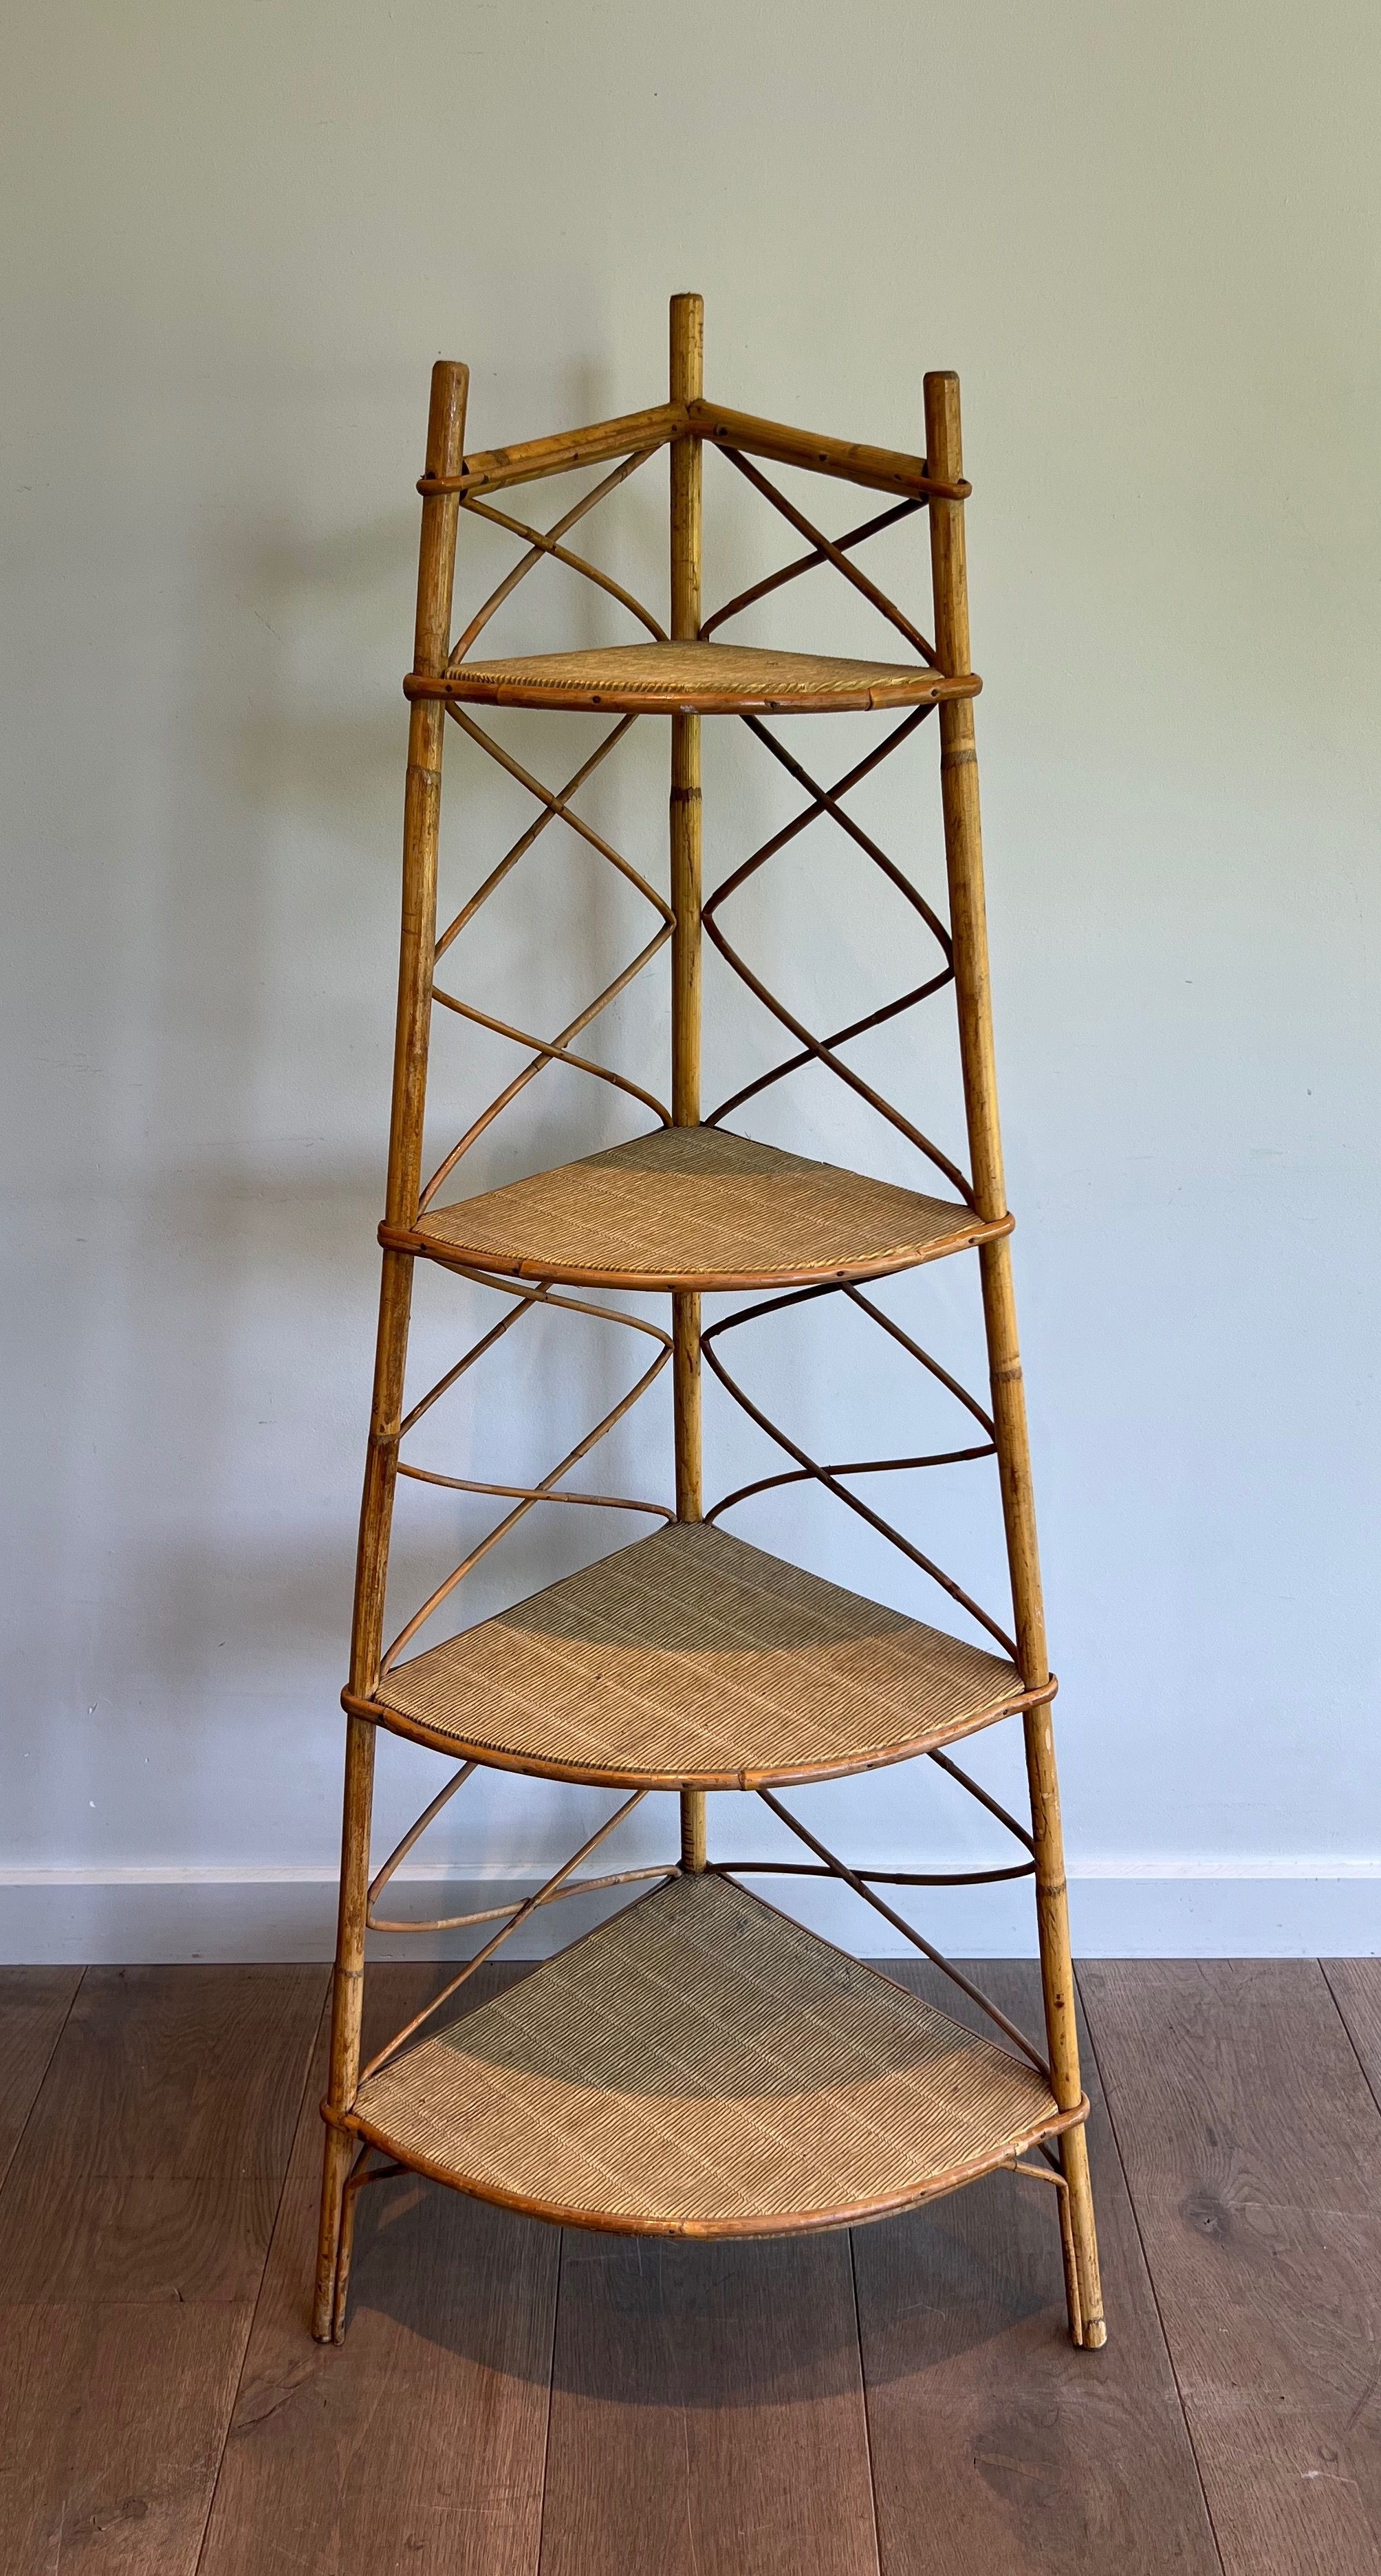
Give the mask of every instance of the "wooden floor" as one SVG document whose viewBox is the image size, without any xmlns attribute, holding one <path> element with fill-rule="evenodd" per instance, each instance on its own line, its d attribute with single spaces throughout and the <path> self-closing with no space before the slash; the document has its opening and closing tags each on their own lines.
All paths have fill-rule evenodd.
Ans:
<svg viewBox="0 0 1381 2576">
<path fill-rule="evenodd" d="M 322 2351 L 307 2336 L 307 2297 L 321 2133 L 323 1969 L 263 1966 L 0 1971 L 0 2567 L 16 2576 L 327 2576 L 1018 2576 L 1024 2570 L 1376 2576 L 1381 2554 L 1381 1962 L 1092 1963 L 1081 1970 L 1110 2341 L 1101 2355 L 1076 2354 L 1066 2342 L 1053 2194 L 999 2175 L 913 2217 L 810 2241 L 695 2249 L 551 2231 L 404 2178 L 364 2195 L 348 2344 Z M 388 1967 L 374 1977 L 375 2007 L 396 2023 L 445 1971 Z M 985 1981 L 1007 2011 L 1035 2016 L 1032 1969 L 984 1966 Z"/>
</svg>

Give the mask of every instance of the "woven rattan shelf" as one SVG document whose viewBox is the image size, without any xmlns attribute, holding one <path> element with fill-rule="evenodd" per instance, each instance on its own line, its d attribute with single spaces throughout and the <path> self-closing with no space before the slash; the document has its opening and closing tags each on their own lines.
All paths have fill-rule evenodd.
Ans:
<svg viewBox="0 0 1381 2576">
<path fill-rule="evenodd" d="M 904 2209 L 1004 2164 L 1055 2185 L 1072 2340 L 1090 2350 L 1105 2340 L 1075 2025 L 1052 1714 L 989 1015 L 957 381 L 927 376 L 925 456 L 799 431 L 705 399 L 700 299 L 673 298 L 669 400 L 553 438 L 466 452 L 466 369 L 434 369 L 422 509 L 404 830 L 402 933 L 379 1321 L 348 1679 L 343 1849 L 314 2332 L 341 2339 L 360 2193 L 403 2168 L 561 2223 L 695 2238 L 832 2227 Z M 566 1861 L 521 1903 L 427 1916 L 403 1880 L 418 1842 L 479 1770 L 616 1795 Z M 596 957 L 636 904 L 642 926 L 595 992 L 550 1036 L 498 1015 L 487 951 L 466 936 L 482 906 L 520 906 L 513 955 L 545 945 L 570 915 L 572 835 L 619 897 L 571 947 Z M 883 905 L 887 982 L 871 1005 L 821 1035 L 772 989 L 762 957 L 765 909 L 816 937 L 804 991 L 828 984 L 834 963 L 798 837 L 816 825 L 853 871 L 859 944 Z M 1045 2027 L 1023 2033 L 898 1909 L 904 1894 L 1030 1879 L 1035 1898 Z M 983 1866 L 844 1861 L 785 1795 L 920 1756 L 886 1803 L 903 1854 L 931 1830 L 912 1800 L 977 1802 L 983 1832 L 1012 1838 Z M 720 1525 L 743 1506 L 789 1515 L 804 1490 L 839 1507 L 836 1523 L 899 1554 L 923 1610 L 944 1594 L 944 1628 L 811 1574 Z M 977 2036 L 747 1892 L 801 1878 L 870 1909 L 949 1978 L 996 2036 Z M 506 1407 L 455 1391 L 520 1329 L 523 1440 L 548 1438 L 578 1380 L 553 1353 L 572 1316 L 614 1362 L 607 1411 L 542 1473 L 482 1448 Z M 700 728 L 725 714 L 786 782 L 784 820 L 703 884 Z M 881 1508 L 919 1470 L 993 1479 L 1011 1598 L 987 1607 L 929 1552 L 941 1517 Z M 813 575 L 816 594 L 842 579 L 887 628 L 884 660 L 724 643 L 718 630 Z M 665 451 L 669 597 L 649 606 L 574 542 L 576 526 Z M 642 640 L 491 658 L 491 627 L 526 577 L 556 563 L 588 585 L 599 622 L 632 618 Z M 881 848 L 853 799 L 886 759 L 937 744 L 945 887 Z M 361 2037 L 369 1933 L 450 1940 L 473 1929 L 480 1945 L 365 2065 Z M 804 1072 L 816 1105 L 841 1085 L 893 1179 L 878 1180 L 751 1139 L 756 1102 Z M 956 1014 L 966 1136 L 933 1137 L 879 1087 L 887 1063 L 908 1060 L 900 1019 L 933 999 Z M 641 830 L 638 864 L 608 838 L 586 784 L 645 714 L 668 719 L 666 847 Z M 702 597 L 702 475 L 746 481 L 790 546 L 709 611 Z M 503 1942 L 571 1896 L 622 1909 L 506 1992 L 446 2025 L 454 1996 Z M 513 1530 L 601 1532 L 564 1562 L 598 1561 L 481 1620 L 462 1587 Z M 462 1021 L 500 1083 L 429 1172 L 423 1165 L 431 1036 Z M 451 1758 L 449 1774 L 382 1864 L 370 1859 L 374 1764 L 381 1731 Z M 707 947 L 767 1039 L 742 1087 L 713 1105 L 702 1099 L 702 974 Z M 657 960 L 668 983 L 669 1076 L 624 1070 L 587 1032 Z M 674 1475 L 623 1494 L 583 1463 L 664 1375 Z M 925 1344 L 953 1308 L 931 1265 L 965 1249 L 980 1277 L 988 1377 L 977 1393 Z M 945 1749 L 1007 1718 L 1022 1726 L 1030 1828 Z M 831 1318 L 885 1455 L 813 1456 L 808 1427 L 839 1389 Z M 541 1110 L 595 1085 L 637 1137 L 559 1162 Z M 857 560 L 874 538 L 904 550 L 928 537 L 932 640 Z M 431 1310 L 468 1317 L 434 1384 L 407 1383 L 417 1260 L 432 1264 Z M 466 1156 L 520 1098 L 537 1111 L 516 1181 L 468 1193 Z M 458 538 L 476 517 L 518 549 L 490 594 L 453 617 Z M 704 1488 L 703 1376 L 756 1443 L 731 1491 Z M 448 743 L 474 778 L 504 777 L 443 853 L 439 811 Z M 869 496 L 834 536 L 764 466 Z M 467 1551 L 393 1630 L 392 1589 L 434 1544 Z M 763 1380 L 766 1326 L 800 1309 L 805 1360 Z M 590 1873 L 595 1851 L 639 1807 L 644 1847 Z M 577 477 L 556 518 L 532 523 L 521 487 Z M 523 799 L 517 839 L 481 856 L 478 824 Z M 421 1517 L 403 1563 L 390 1566 L 395 1500 L 405 1489 Z M 851 748 L 825 783 L 803 759 L 822 738 Z M 506 709 L 584 711 L 582 727 L 509 718 Z M 778 720 L 809 712 L 860 717 L 820 733 Z M 610 1537 L 610 1513 L 644 1515 L 634 1545 Z M 679 1828 L 669 1857 L 654 1821 L 671 1796 Z"/>
<path fill-rule="evenodd" d="M 1022 1680 L 1010 1662 L 836 1586 L 703 1523 L 680 1523 L 602 1560 L 503 1613 L 392 1669 L 370 1702 L 350 1703 L 434 1748 L 504 1768 L 615 1787 L 730 1789 L 855 1773 L 963 1738 L 1026 1703 Z"/>
<path fill-rule="evenodd" d="M 494 704 L 633 713 L 771 713 L 842 712 L 908 707 L 976 694 L 981 683 L 972 674 L 956 679 L 927 667 L 692 642 L 665 642 L 458 664 L 439 677 L 413 675 L 408 694 Z"/>
<path fill-rule="evenodd" d="M 832 2227 L 912 2206 L 1004 2163 L 1070 2124 L 1035 2068 L 807 1932 L 771 1906 L 712 1874 L 677 1876 L 499 1996 L 384 2066 L 362 2084 L 350 2124 L 383 2151 L 478 2196 L 571 2225 L 702 2238 L 759 2235 Z"/>
<path fill-rule="evenodd" d="M 383 1241 L 487 1271 L 576 1285 L 703 1291 L 875 1277 L 945 1255 L 1006 1231 L 1011 1220 L 985 1221 L 971 1209 L 790 1154 L 715 1128 L 671 1127 L 571 1164 L 426 1213 L 411 1230 L 380 1229 Z"/>
</svg>

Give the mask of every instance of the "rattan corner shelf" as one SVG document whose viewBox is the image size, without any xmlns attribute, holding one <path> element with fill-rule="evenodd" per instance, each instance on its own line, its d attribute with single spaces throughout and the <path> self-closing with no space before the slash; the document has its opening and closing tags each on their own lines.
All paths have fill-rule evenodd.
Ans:
<svg viewBox="0 0 1381 2576">
<path fill-rule="evenodd" d="M 908 2209 L 1003 2166 L 1056 2185 L 1072 2339 L 1089 2348 L 1105 2340 L 1077 2055 L 1052 1717 L 993 1074 L 969 645 L 957 380 L 925 378 L 926 457 L 818 437 L 705 401 L 699 298 L 672 299 L 670 400 L 583 430 L 467 456 L 465 368 L 434 369 L 423 502 L 404 843 L 403 940 L 375 1392 L 363 1500 L 347 1713 L 345 1824 L 314 2331 L 343 2335 L 358 2190 L 402 2168 L 557 2224 L 703 2239 L 841 2227 Z M 823 816 L 880 870 L 934 950 L 933 972 L 826 1038 L 806 1029 L 732 944 L 720 915 L 746 881 Z M 542 833 L 559 821 L 646 898 L 654 926 L 632 962 L 551 1040 L 510 1025 L 454 990 L 448 953 Z M 758 1405 L 727 1367 L 725 1336 L 818 1297 L 843 1297 L 954 1400 L 964 1436 L 943 1453 L 821 1462 Z M 632 1333 L 646 1361 L 629 1392 L 535 1486 L 440 1471 L 405 1455 L 412 1432 L 468 1371 L 537 1308 L 575 1311 Z M 385 1891 L 419 1838 L 478 1766 L 615 1791 L 615 1809 L 523 1905 L 421 1922 L 384 1912 Z M 915 1757 L 934 1764 L 1016 1842 L 1019 1857 L 987 1869 L 941 1874 L 846 1864 L 776 1794 Z M 816 1577 L 718 1526 L 724 1514 L 763 1491 L 815 1483 L 886 1539 L 982 1633 L 975 1643 Z M 892 1904 L 890 1890 L 1033 1879 L 1046 2017 L 1039 2042 L 1013 2025 Z M 554 1063 L 612 1085 L 656 1125 L 627 1143 L 477 1194 L 457 1186 L 458 1166 L 508 1103 Z M 872 1477 L 996 1459 L 1011 1581 L 1011 1632 L 872 1504 Z M 506 1532 L 547 1503 L 649 1514 L 662 1526 L 507 1610 L 429 1644 L 419 1634 Z M 722 1123 L 804 1065 L 831 1072 L 915 1150 L 943 1195 L 845 1171 L 758 1142 Z M 949 1157 L 859 1071 L 852 1042 L 954 985 L 970 1168 Z M 797 817 L 703 894 L 699 727 L 705 715 L 737 717 L 805 795 Z M 448 721 L 536 801 L 538 815 L 442 928 L 437 927 L 441 754 Z M 844 799 L 933 715 L 939 739 L 949 921 L 858 823 Z M 669 883 L 665 894 L 580 815 L 578 791 L 639 716 L 670 719 Z M 876 661 L 712 642 L 722 624 L 821 566 L 860 590 L 911 656 Z M 740 1881 L 833 1877 L 936 1963 L 966 1998 L 960 2021 L 817 1937 Z M 552 560 L 588 579 L 643 628 L 640 642 L 492 660 L 474 647 L 521 579 Z M 701 598 L 701 461 L 708 446 L 787 521 L 805 550 L 707 616 Z M 398 1478 L 498 1503 L 493 1526 L 385 1645 L 385 1599 Z M 662 450 L 670 459 L 668 623 L 566 541 L 577 523 Z M 868 1290 L 871 1283 L 968 1251 L 981 1267 L 990 1385 L 980 1401 Z M 434 2000 L 362 2065 L 362 2004 L 369 1930 L 419 1933 L 498 1926 Z M 422 1144 L 430 1030 L 437 1007 L 514 1044 L 522 1066 L 423 1181 Z M 784 1058 L 707 1114 L 701 1100 L 701 967 L 706 940 L 786 1035 Z M 586 1490 L 568 1478 L 667 1368 L 673 1395 L 675 1504 Z M 410 1404 L 404 1394 L 413 1267 L 419 1257 L 504 1303 L 504 1313 Z M 670 965 L 670 1102 L 583 1051 L 583 1031 L 666 948 Z M 456 1770 L 371 1879 L 372 1761 L 380 1728 L 456 1759 Z M 467 2010 L 466 1980 L 534 1910 L 597 1889 L 618 1910 L 500 1995 Z M 702 1366 L 787 1462 L 706 1506 L 702 1482 Z M 613 721 L 558 787 L 548 787 L 472 708 L 569 711 Z M 929 522 L 934 642 L 854 562 L 866 540 L 923 510 Z M 874 712 L 896 718 L 830 787 L 813 779 L 768 717 Z M 1022 1721 L 1031 1794 L 1029 1826 L 1002 1808 L 944 1749 L 1010 1716 Z M 452 594 L 462 512 L 517 537 L 520 558 L 452 643 Z M 760 1798 L 809 1857 L 724 1859 L 708 1847 L 707 1794 Z M 659 1791 L 679 1798 L 678 1846 L 663 1863 L 591 1874 L 586 1864 L 627 1815 Z M 864 487 L 885 504 L 832 539 L 768 476 L 765 462 Z M 606 468 L 547 529 L 496 504 L 511 486 Z M 670 1296 L 668 1329 L 604 1297 L 628 1289 Z M 705 1323 L 706 1295 L 756 1295 Z"/>
<path fill-rule="evenodd" d="M 471 1269 L 571 1285 L 705 1292 L 873 1278 L 911 1267 L 1010 1230 L 1010 1219 L 984 1220 L 973 1209 L 804 1159 L 711 1126 L 670 1126 L 627 1144 L 457 1203 L 428 1209 L 410 1228 L 381 1227 L 382 1243 Z"/>
</svg>

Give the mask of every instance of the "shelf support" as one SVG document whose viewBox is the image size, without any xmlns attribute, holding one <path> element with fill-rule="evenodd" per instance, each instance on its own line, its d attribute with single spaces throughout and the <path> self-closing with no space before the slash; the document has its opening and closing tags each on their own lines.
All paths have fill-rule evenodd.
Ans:
<svg viewBox="0 0 1381 2576">
<path fill-rule="evenodd" d="M 410 1229 L 418 1213 L 434 948 L 444 708 L 439 700 L 414 700 L 411 709 L 404 825 L 402 925 L 386 1211 L 388 1225 Z M 377 1683 L 410 1315 L 413 1257 L 404 1251 L 384 1250 L 371 1424 L 361 1511 L 350 1666 L 350 1694 L 367 1700 Z M 327 2103 L 337 2115 L 351 2107 L 359 2078 L 375 1727 L 354 1714 L 347 1718 L 346 1770 L 338 1926 Z M 426 494 L 422 504 L 414 668 L 439 675 L 448 655 L 459 503 L 453 491 Z M 354 2148 L 349 2132 L 327 2123 L 313 2328 L 318 2341 L 332 2338 L 346 2189 Z M 426 459 L 428 477 L 455 477 L 463 460 L 468 368 L 440 360 L 433 369 Z"/>
<path fill-rule="evenodd" d="M 962 1071 L 976 1209 L 987 1220 L 1007 1216 L 998 1111 L 987 949 L 980 810 L 972 700 L 940 703 L 941 782 Z M 979 1262 L 1019 1665 L 1029 1691 L 1050 1681 L 1026 1419 L 1008 1236 L 980 1244 Z M 1048 1700 L 1024 1714 L 1045 2020 L 1053 2091 L 1062 2110 L 1074 2107 L 1081 2093 L 1062 1834 L 1050 1704 Z M 929 512 L 936 644 L 945 673 L 966 676 L 971 668 L 963 502 L 932 494 Z M 1106 2339 L 1085 2135 L 1080 2127 L 1063 2132 L 1060 2147 L 1077 2272 L 1069 2300 L 1071 2332 L 1076 2343 L 1098 2348 Z M 963 481 L 959 380 L 949 371 L 926 374 L 924 388 L 928 474 L 955 488 Z"/>
<path fill-rule="evenodd" d="M 670 887 L 676 922 L 672 944 L 672 1109 L 676 1126 L 697 1126 L 701 1115 L 702 818 L 700 717 L 678 712 L 671 718 Z M 700 629 L 702 562 L 702 448 L 698 434 L 676 438 L 670 446 L 670 607 L 672 640 L 694 641 Z M 701 1304 L 698 1293 L 673 1295 L 673 1390 L 677 1519 L 698 1522 L 703 1511 L 700 1330 Z M 670 307 L 670 402 L 675 408 L 701 399 L 703 391 L 703 298 L 689 293 L 673 296 Z M 706 1862 L 705 1792 L 681 1791 L 682 1868 L 702 1872 Z"/>
</svg>

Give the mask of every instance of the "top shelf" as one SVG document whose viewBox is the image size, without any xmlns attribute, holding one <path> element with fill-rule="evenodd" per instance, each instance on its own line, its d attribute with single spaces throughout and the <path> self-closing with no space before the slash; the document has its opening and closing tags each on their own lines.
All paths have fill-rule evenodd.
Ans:
<svg viewBox="0 0 1381 2576">
<path fill-rule="evenodd" d="M 405 683 L 406 695 L 494 704 L 625 713 L 821 713 L 909 707 L 977 695 L 982 683 L 974 674 L 952 677 L 921 664 L 898 664 L 691 641 L 659 642 L 466 663 L 439 676 L 412 673 Z"/>
</svg>

